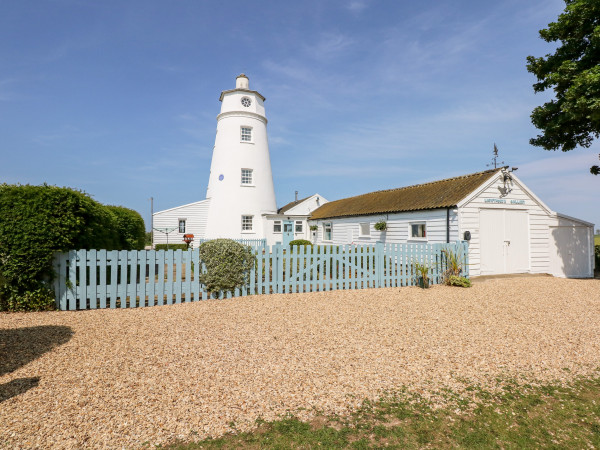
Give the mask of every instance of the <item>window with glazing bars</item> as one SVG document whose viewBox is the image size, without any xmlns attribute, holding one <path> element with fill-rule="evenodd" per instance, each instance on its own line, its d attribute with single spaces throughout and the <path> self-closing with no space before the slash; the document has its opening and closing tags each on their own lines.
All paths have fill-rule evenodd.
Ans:
<svg viewBox="0 0 600 450">
<path fill-rule="evenodd" d="M 244 184 L 252 184 L 253 180 L 252 179 L 253 170 L 251 169 L 241 169 L 241 183 Z"/>
<path fill-rule="evenodd" d="M 252 128 L 250 127 L 241 127 L 241 141 L 246 142 L 251 142 L 252 140 Z"/>
</svg>

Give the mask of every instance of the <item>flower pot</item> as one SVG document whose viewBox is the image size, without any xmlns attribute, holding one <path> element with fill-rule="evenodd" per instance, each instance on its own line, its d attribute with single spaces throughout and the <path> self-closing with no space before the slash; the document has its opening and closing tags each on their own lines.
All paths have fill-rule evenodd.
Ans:
<svg viewBox="0 0 600 450">
<path fill-rule="evenodd" d="M 418 277 L 418 282 L 420 288 L 425 289 L 429 288 L 429 281 L 428 277 L 424 277 L 420 276 L 422 277 Z"/>
</svg>

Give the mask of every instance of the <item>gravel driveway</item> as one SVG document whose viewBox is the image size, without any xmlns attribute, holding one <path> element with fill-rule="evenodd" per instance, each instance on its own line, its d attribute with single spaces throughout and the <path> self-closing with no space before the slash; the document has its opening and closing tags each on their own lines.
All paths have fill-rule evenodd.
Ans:
<svg viewBox="0 0 600 450">
<path fill-rule="evenodd" d="M 259 417 L 268 420 L 290 411 L 308 419 L 313 408 L 329 413 L 344 413 L 366 398 L 376 398 L 381 391 L 404 386 L 424 392 L 444 386 L 461 389 L 457 377 L 491 385 L 496 376 L 523 376 L 544 381 L 593 374 L 600 366 L 600 280 L 563 280 L 546 276 L 489 280 L 475 284 L 470 290 L 437 286 L 425 291 L 414 287 L 263 296 L 138 309 L 16 314 L 0 314 L 0 447 L 80 448 L 85 447 L 133 448 L 177 438 L 216 436 L 228 431 L 230 422 L 245 430 Z"/>
</svg>

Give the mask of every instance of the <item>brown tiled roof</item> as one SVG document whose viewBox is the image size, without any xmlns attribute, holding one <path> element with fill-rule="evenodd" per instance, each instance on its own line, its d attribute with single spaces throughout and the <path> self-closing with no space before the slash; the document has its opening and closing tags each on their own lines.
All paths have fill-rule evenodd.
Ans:
<svg viewBox="0 0 600 450">
<path fill-rule="evenodd" d="M 471 174 L 412 186 L 369 193 L 326 203 L 314 211 L 311 216 L 310 220 L 340 217 L 432 209 L 451 207 L 456 206 L 459 202 L 501 169 L 501 168 Z"/>
<path fill-rule="evenodd" d="M 280 208 L 278 211 L 278 214 L 283 214 L 289 210 L 290 209 L 302 202 L 310 198 L 310 196 L 305 198 L 297 200 L 298 201 L 293 201 Z"/>
</svg>

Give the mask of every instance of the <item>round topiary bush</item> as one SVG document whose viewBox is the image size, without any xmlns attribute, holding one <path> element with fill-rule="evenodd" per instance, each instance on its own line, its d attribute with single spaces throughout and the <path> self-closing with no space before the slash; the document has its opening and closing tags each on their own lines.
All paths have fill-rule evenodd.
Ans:
<svg viewBox="0 0 600 450">
<path fill-rule="evenodd" d="M 237 288 L 240 288 L 248 284 L 250 270 L 254 267 L 255 261 L 255 256 L 252 248 L 229 239 L 216 239 L 202 243 L 199 247 L 200 258 L 205 265 L 207 272 L 200 275 L 200 279 L 201 283 L 205 284 L 209 292 L 214 293 L 221 291 L 232 291 Z"/>
</svg>

